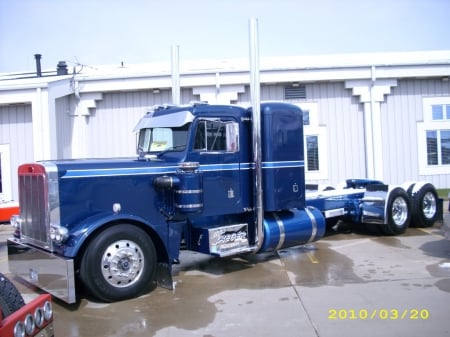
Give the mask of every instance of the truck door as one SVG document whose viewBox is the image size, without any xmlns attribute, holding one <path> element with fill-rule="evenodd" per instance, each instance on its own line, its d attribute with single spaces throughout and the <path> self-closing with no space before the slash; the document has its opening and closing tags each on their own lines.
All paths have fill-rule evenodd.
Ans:
<svg viewBox="0 0 450 337">
<path fill-rule="evenodd" d="M 190 145 L 191 149 L 187 157 L 187 161 L 199 162 L 200 166 L 199 170 L 202 172 L 203 176 L 204 215 L 227 214 L 242 213 L 240 164 L 239 155 L 240 148 L 239 141 L 239 125 L 236 121 L 229 118 L 206 118 L 195 121 L 193 127 L 193 138 Z"/>
</svg>

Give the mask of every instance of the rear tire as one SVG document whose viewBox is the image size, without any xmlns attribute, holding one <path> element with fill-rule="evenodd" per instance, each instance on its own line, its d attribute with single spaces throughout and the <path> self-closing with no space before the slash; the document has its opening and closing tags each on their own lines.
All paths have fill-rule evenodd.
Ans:
<svg viewBox="0 0 450 337">
<path fill-rule="evenodd" d="M 410 209 L 409 198 L 407 194 L 403 189 L 399 188 L 395 188 L 389 195 L 387 206 L 387 223 L 381 225 L 382 232 L 386 235 L 396 235 L 403 234 L 409 226 L 411 219 L 411 214 Z"/>
<path fill-rule="evenodd" d="M 412 226 L 421 228 L 433 226 L 438 216 L 438 208 L 437 204 L 438 196 L 437 192 L 433 185 L 429 183 L 425 183 L 413 196 L 412 192 L 414 185 L 410 187 L 408 191 L 410 196 L 411 202 Z"/>
<path fill-rule="evenodd" d="M 13 283 L 2 274 L 0 272 L 0 306 L 3 318 L 5 318 L 18 310 L 23 307 L 25 303 L 22 296 Z"/>
<path fill-rule="evenodd" d="M 128 224 L 119 224 L 108 228 L 97 235 L 89 244 L 82 258 L 80 269 L 80 277 L 87 290 L 95 297 L 106 302 L 113 302 L 133 298 L 148 292 L 156 287 L 155 277 L 156 273 L 156 255 L 154 245 L 148 234 L 138 227 Z"/>
</svg>

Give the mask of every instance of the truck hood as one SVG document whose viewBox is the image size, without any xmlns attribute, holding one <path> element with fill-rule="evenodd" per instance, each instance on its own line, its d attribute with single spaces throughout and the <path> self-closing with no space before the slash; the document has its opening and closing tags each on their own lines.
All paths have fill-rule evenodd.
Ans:
<svg viewBox="0 0 450 337">
<path fill-rule="evenodd" d="M 86 159 L 54 161 L 50 162 L 58 168 L 58 176 L 61 178 L 71 178 L 94 177 L 138 175 L 155 174 L 163 174 L 175 172 L 178 167 L 178 162 L 158 160 L 138 160 L 135 158 L 125 158 L 121 159 Z"/>
</svg>

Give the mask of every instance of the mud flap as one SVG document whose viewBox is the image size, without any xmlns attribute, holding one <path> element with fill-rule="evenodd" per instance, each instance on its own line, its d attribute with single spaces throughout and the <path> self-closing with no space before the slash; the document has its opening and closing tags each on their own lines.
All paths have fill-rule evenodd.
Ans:
<svg viewBox="0 0 450 337">
<path fill-rule="evenodd" d="M 158 263 L 157 270 L 157 282 L 158 286 L 169 290 L 173 290 L 174 289 L 172 276 L 171 265 L 167 263 Z"/>
</svg>

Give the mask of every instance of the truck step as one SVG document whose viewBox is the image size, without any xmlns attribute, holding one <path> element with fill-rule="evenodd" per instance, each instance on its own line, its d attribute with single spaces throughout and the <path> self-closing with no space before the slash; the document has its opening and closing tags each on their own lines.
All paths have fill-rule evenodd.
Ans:
<svg viewBox="0 0 450 337">
<path fill-rule="evenodd" d="M 193 250 L 212 255 L 221 256 L 221 257 L 234 255 L 251 252 L 254 248 L 249 244 L 248 233 L 248 223 L 239 223 L 235 224 L 217 227 L 210 227 L 194 228 L 192 231 L 193 234 L 191 244 Z"/>
</svg>

